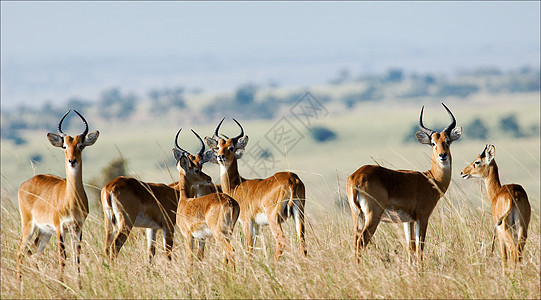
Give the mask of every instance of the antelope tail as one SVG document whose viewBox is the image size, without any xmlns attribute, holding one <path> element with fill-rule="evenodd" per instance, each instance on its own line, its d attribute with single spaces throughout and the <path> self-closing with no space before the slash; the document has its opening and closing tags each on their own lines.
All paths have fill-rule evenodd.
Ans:
<svg viewBox="0 0 541 300">
<path fill-rule="evenodd" d="M 496 226 L 500 226 L 504 219 L 511 213 L 513 206 L 513 201 L 509 201 L 508 209 L 507 210 L 498 220 Z"/>
</svg>

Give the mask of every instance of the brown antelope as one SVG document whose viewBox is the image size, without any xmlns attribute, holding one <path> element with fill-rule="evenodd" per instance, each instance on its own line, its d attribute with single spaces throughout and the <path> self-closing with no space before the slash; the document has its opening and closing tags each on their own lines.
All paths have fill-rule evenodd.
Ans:
<svg viewBox="0 0 541 300">
<path fill-rule="evenodd" d="M 148 183 L 132 178 L 120 176 L 111 181 L 102 188 L 101 197 L 105 220 L 106 240 L 105 252 L 109 259 L 113 259 L 118 253 L 125 242 L 132 228 L 137 227 L 146 228 L 147 246 L 147 254 L 150 263 L 155 253 L 155 243 L 157 231 L 162 228 L 164 247 L 167 256 L 170 261 L 171 255 L 179 197 L 179 189 L 178 182 L 167 185 L 159 183 Z M 201 138 L 196 134 L 202 146 L 197 155 L 189 155 L 190 160 L 200 168 L 204 162 L 204 154 L 205 146 Z M 201 184 L 207 186 L 208 182 L 204 180 Z M 197 186 L 190 187 L 195 191 Z"/>
<path fill-rule="evenodd" d="M 409 170 L 393 170 L 375 165 L 364 165 L 347 178 L 347 193 L 352 215 L 355 233 L 354 244 L 357 259 L 360 259 L 361 249 L 366 247 L 380 222 L 403 223 L 406 240 L 411 255 L 416 252 L 417 258 L 421 262 L 429 217 L 438 201 L 445 193 L 451 181 L 451 172 L 452 160 L 450 150 L 451 143 L 461 137 L 462 127 L 456 127 L 456 121 L 450 110 L 442 103 L 451 118 L 451 124 L 439 133 L 424 126 L 422 121 L 424 105 L 421 110 L 419 122 L 419 130 L 415 134 L 418 142 L 432 146 L 431 169 L 425 172 L 421 172 Z"/>
<path fill-rule="evenodd" d="M 188 157 L 201 171 L 203 167 L 203 164 L 209 161 L 212 157 L 212 153 L 209 151 L 205 152 L 205 144 L 201 138 L 196 132 L 192 130 L 200 142 L 200 148 L 199 152 L 195 155 L 190 155 L 187 151 L 180 149 L 189 155 Z M 222 193 L 221 185 L 215 185 L 211 182 L 212 183 L 205 183 L 192 186 L 192 191 L 191 189 L 190 195 L 200 197 L 212 193 Z M 178 190 L 179 189 L 179 185 L 178 181 L 175 182 L 168 185 Z"/>
<path fill-rule="evenodd" d="M 195 240 L 199 243 L 198 256 L 199 260 L 203 260 L 205 243 L 206 238 L 213 237 L 220 243 L 224 253 L 224 263 L 231 262 L 234 268 L 233 246 L 231 246 L 230 239 L 239 215 L 240 208 L 238 203 L 231 197 L 223 193 L 212 193 L 199 197 L 195 197 L 193 186 L 198 185 L 207 185 L 211 182 L 211 178 L 206 174 L 202 172 L 199 166 L 190 159 L 191 155 L 186 151 L 179 147 L 178 142 L 178 136 L 181 130 L 181 128 L 177 133 L 175 140 L 175 148 L 173 148 L 173 154 L 177 162 L 177 168 L 179 171 L 179 178 L 178 185 L 180 196 L 177 212 L 176 223 L 180 229 L 185 239 L 186 253 L 190 262 L 190 266 L 193 265 L 193 250 Z M 199 137 L 193 130 L 192 131 L 195 135 Z M 198 154 L 202 154 L 203 150 Z"/>
<path fill-rule="evenodd" d="M 85 147 L 93 145 L 99 137 L 99 131 L 88 132 L 88 123 L 79 112 L 74 111 L 82 120 L 85 126 L 83 133 L 73 137 L 65 134 L 61 129 L 62 123 L 71 110 L 63 115 L 58 124 L 58 133 L 48 133 L 47 136 L 51 144 L 56 147 L 62 148 L 65 154 L 65 163 L 66 179 L 51 175 L 37 175 L 24 182 L 18 190 L 18 198 L 21 217 L 22 232 L 17 257 L 17 276 L 21 279 L 21 266 L 25 251 L 34 233 L 38 233 L 33 246 L 41 253 L 52 235 L 56 234 L 57 239 L 60 270 L 60 280 L 62 280 L 66 257 L 64 242 L 66 229 L 72 234 L 78 272 L 80 276 L 80 259 L 82 232 L 83 225 L 89 211 L 88 202 L 82 179 L 82 151 Z M 29 249 L 28 254 L 32 253 Z"/>
<path fill-rule="evenodd" d="M 279 259 L 286 244 L 285 237 L 281 225 L 291 214 L 294 218 L 302 254 L 306 256 L 305 238 L 304 233 L 305 229 L 304 220 L 305 194 L 305 186 L 296 174 L 289 172 L 279 172 L 266 179 L 245 179 L 239 175 L 237 160 L 241 158 L 248 141 L 248 136 L 244 136 L 244 132 L 240 123 L 233 119 L 240 128 L 241 132 L 237 137 L 225 139 L 218 136 L 219 129 L 225 118 L 217 126 L 213 137 L 205 137 L 207 144 L 214 152 L 213 162 L 217 162 L 220 166 L 221 187 L 225 193 L 231 196 L 238 201 L 241 207 L 240 216 L 249 253 L 253 252 L 253 247 L 261 225 L 269 225 L 273 236 L 276 242 L 276 249 L 274 257 L 275 262 Z"/>
<path fill-rule="evenodd" d="M 482 178 L 485 182 L 486 188 L 491 205 L 492 214 L 498 236 L 503 269 L 508 258 L 514 263 L 522 259 L 522 253 L 527 237 L 527 233 L 530 220 L 531 209 L 527 194 L 523 187 L 517 184 L 513 184 L 501 185 L 498 171 L 498 167 L 495 161 L 495 149 L 494 145 L 486 145 L 482 153 L 478 155 L 476 159 L 461 172 L 461 176 L 465 179 L 474 178 Z"/>
<path fill-rule="evenodd" d="M 133 227 L 146 228 L 147 246 L 147 256 L 150 263 L 155 253 L 155 243 L 157 231 L 162 228 L 164 247 L 167 258 L 171 261 L 171 251 L 173 244 L 175 215 L 178 204 L 178 193 L 175 189 L 164 184 L 144 182 L 134 178 L 119 176 L 108 183 L 102 188 L 101 196 L 105 225 L 105 252 L 110 261 L 114 259 L 127 239 Z"/>
</svg>

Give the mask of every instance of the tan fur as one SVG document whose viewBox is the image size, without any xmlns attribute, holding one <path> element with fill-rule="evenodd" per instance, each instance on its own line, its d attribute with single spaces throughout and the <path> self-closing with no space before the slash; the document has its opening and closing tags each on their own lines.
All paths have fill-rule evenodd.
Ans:
<svg viewBox="0 0 541 300">
<path fill-rule="evenodd" d="M 501 185 L 499 177 L 498 167 L 494 159 L 495 149 L 493 145 L 487 145 L 482 153 L 478 155 L 476 159 L 461 172 L 462 177 L 466 179 L 473 178 L 480 178 L 484 180 L 489 199 L 491 203 L 491 209 L 500 246 L 500 250 L 502 261 L 502 270 L 505 270 L 505 265 L 508 258 L 514 263 L 522 260 L 522 253 L 526 242 L 531 213 L 531 208 L 526 191 L 521 185 L 515 184 Z"/>
<path fill-rule="evenodd" d="M 18 199 L 20 211 L 22 232 L 17 255 L 17 278 L 21 278 L 21 268 L 26 249 L 33 235 L 37 232 L 37 236 L 34 241 L 33 250 L 42 251 L 47 244 L 54 230 L 57 239 L 60 270 L 60 279 L 62 281 L 66 256 L 64 242 L 66 229 L 72 234 L 72 239 L 76 250 L 75 257 L 78 271 L 80 275 L 80 259 L 82 232 L 83 225 L 89 211 L 88 202 L 82 180 L 82 149 L 93 144 L 99 136 L 99 132 L 95 131 L 84 135 L 70 136 L 62 134 L 49 133 L 48 138 L 53 146 L 62 148 L 65 154 L 66 179 L 51 175 L 37 175 L 22 183 L 18 191 Z M 29 248 L 28 255 L 33 254 Z M 43 228 L 50 228 L 50 231 Z"/>
<path fill-rule="evenodd" d="M 452 159 L 450 151 L 450 145 L 453 140 L 460 137 L 461 127 L 453 128 L 453 138 L 447 131 L 435 132 L 430 135 L 418 132 L 417 137 L 421 143 L 432 145 L 431 169 L 425 172 L 406 170 L 394 170 L 374 165 L 364 165 L 348 177 L 346 185 L 347 193 L 355 231 L 354 246 L 357 259 L 360 259 L 362 248 L 366 247 L 374 234 L 380 221 L 400 223 L 404 223 L 404 230 L 410 255 L 416 254 L 417 259 L 421 261 L 429 218 L 438 201 L 445 193 L 451 181 L 451 171 Z M 392 218 L 392 213 L 397 213 L 402 218 Z M 440 161 L 441 156 L 447 157 L 445 161 Z"/>
<path fill-rule="evenodd" d="M 260 226 L 256 222 L 258 214 L 264 214 L 268 221 L 269 226 L 276 243 L 274 261 L 276 262 L 282 254 L 286 244 L 286 240 L 281 225 L 291 213 L 295 219 L 301 254 L 306 255 L 304 218 L 305 196 L 305 186 L 298 176 L 291 172 L 279 172 L 266 179 L 248 179 L 242 178 L 238 171 L 237 158 L 234 153 L 239 149 L 243 151 L 245 144 L 241 149 L 234 145 L 233 139 L 221 139 L 215 140 L 207 137 L 207 143 L 213 143 L 221 169 L 221 187 L 225 193 L 237 200 L 240 205 L 240 218 L 242 222 L 243 230 L 248 250 L 251 254 Z"/>
<path fill-rule="evenodd" d="M 164 240 L 164 247 L 167 256 L 170 261 L 173 244 L 175 215 L 178 205 L 178 191 L 164 184 L 143 182 L 134 178 L 119 176 L 108 183 L 102 188 L 101 195 L 102 207 L 104 211 L 105 235 L 105 253 L 110 260 L 114 259 L 127 239 L 132 228 L 136 227 L 147 228 L 147 254 L 150 262 L 155 253 L 155 239 L 157 230 L 162 228 Z M 137 225 L 143 223 L 148 225 Z"/>
<path fill-rule="evenodd" d="M 176 218 L 176 223 L 185 238 L 186 254 L 189 260 L 190 266 L 193 265 L 193 251 L 194 243 L 197 239 L 199 246 L 197 257 L 201 260 L 204 256 L 205 238 L 197 238 L 197 232 L 208 228 L 212 235 L 220 244 L 223 249 L 224 255 L 224 263 L 230 263 L 234 266 L 234 250 L 230 242 L 230 239 L 239 215 L 240 208 L 238 203 L 231 197 L 222 193 L 212 193 L 196 198 L 192 187 L 196 185 L 208 185 L 211 181 L 210 177 L 201 171 L 195 162 L 190 160 L 185 156 L 181 156 L 177 164 L 179 166 L 179 180 L 177 184 L 180 194 L 180 198 Z"/>
</svg>

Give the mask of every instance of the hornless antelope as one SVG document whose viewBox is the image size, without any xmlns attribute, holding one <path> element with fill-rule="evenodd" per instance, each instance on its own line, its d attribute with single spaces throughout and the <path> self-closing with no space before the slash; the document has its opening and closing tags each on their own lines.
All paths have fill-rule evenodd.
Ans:
<svg viewBox="0 0 541 300">
<path fill-rule="evenodd" d="M 21 266 L 25 251 L 34 233 L 37 232 L 37 236 L 34 241 L 34 250 L 37 246 L 38 252 L 42 252 L 54 232 L 57 238 L 60 269 L 60 280 L 62 280 L 66 257 L 64 244 L 65 230 L 71 231 L 75 251 L 75 259 L 77 266 L 80 286 L 80 256 L 83 225 L 89 211 L 88 202 L 82 180 L 82 150 L 87 146 L 94 145 L 99 135 L 99 131 L 88 132 L 88 124 L 84 117 L 76 111 L 75 112 L 82 120 L 85 126 L 83 133 L 73 137 L 63 133 L 61 127 L 63 121 L 71 110 L 63 115 L 58 125 L 58 133 L 48 133 L 47 136 L 51 144 L 64 150 L 65 156 L 66 179 L 51 175 L 37 175 L 24 182 L 17 191 L 21 217 L 22 230 L 20 243 L 17 256 L 17 277 L 21 279 Z M 29 249 L 28 254 L 32 253 Z"/>
<path fill-rule="evenodd" d="M 406 240 L 411 255 L 416 252 L 417 258 L 421 262 L 428 222 L 430 216 L 439 199 L 444 195 L 451 181 L 451 170 L 452 160 L 450 150 L 451 143 L 461 137 L 462 127 L 456 127 L 456 121 L 450 110 L 442 103 L 451 118 L 451 124 L 440 133 L 423 126 L 422 120 L 424 105 L 421 110 L 419 122 L 419 130 L 415 134 L 418 141 L 423 144 L 432 145 L 431 169 L 425 172 L 421 172 L 409 170 L 391 170 L 377 165 L 366 165 L 360 168 L 347 178 L 347 192 L 355 230 L 354 245 L 358 262 L 361 254 L 361 249 L 366 247 L 373 235 L 380 221 L 398 223 L 403 223 Z"/>
<path fill-rule="evenodd" d="M 506 261 L 508 258 L 514 263 L 522 259 L 522 253 L 527 237 L 527 233 L 530 220 L 531 210 L 530 204 L 526 192 L 522 186 L 517 184 L 510 184 L 502 186 L 499 178 L 498 167 L 494 159 L 495 155 L 495 149 L 494 145 L 486 145 L 482 153 L 478 155 L 476 159 L 461 172 L 461 176 L 465 179 L 474 178 L 480 178 L 484 180 L 491 205 L 493 218 L 496 225 L 498 236 L 500 243 L 500 250 L 502 261 L 502 269 L 504 269 Z"/>
<path fill-rule="evenodd" d="M 180 229 L 185 239 L 186 252 L 191 266 L 193 265 L 193 251 L 195 239 L 199 245 L 198 256 L 199 260 L 203 260 L 205 243 L 205 239 L 213 236 L 220 243 L 224 253 L 224 263 L 231 262 L 234 268 L 233 246 L 231 246 L 230 239 L 239 215 L 240 208 L 238 203 L 231 197 L 223 193 L 212 193 L 196 198 L 192 189 L 193 185 L 208 184 L 211 182 L 211 178 L 206 174 L 202 172 L 199 166 L 190 159 L 191 155 L 186 151 L 182 149 L 178 146 L 178 136 L 181 130 L 180 128 L 175 138 L 175 148 L 173 148 L 173 154 L 177 162 L 177 168 L 179 171 L 179 177 L 178 186 L 180 194 L 180 198 L 177 211 L 176 222 Z M 195 135 L 199 137 L 193 130 L 192 131 Z"/>
<path fill-rule="evenodd" d="M 231 196 L 238 201 L 241 207 L 240 217 L 243 227 L 243 232 L 245 236 L 248 250 L 251 253 L 261 225 L 269 225 L 276 243 L 276 249 L 274 257 L 275 262 L 279 259 L 285 247 L 285 237 L 281 225 L 291 214 L 294 218 L 302 255 L 306 255 L 304 227 L 305 187 L 297 175 L 291 172 L 279 172 L 266 179 L 246 179 L 241 177 L 238 171 L 237 159 L 241 158 L 248 141 L 248 136 L 244 136 L 243 127 L 233 118 L 242 131 L 237 137 L 225 139 L 220 138 L 218 132 L 224 118 L 217 127 L 213 136 L 205 138 L 207 144 L 214 152 L 215 157 L 211 160 L 220 164 L 221 187 L 225 193 Z"/>
<path fill-rule="evenodd" d="M 175 189 L 164 184 L 144 182 L 134 178 L 119 176 L 108 183 L 102 188 L 101 196 L 105 225 L 105 253 L 110 260 L 114 259 L 127 239 L 132 228 L 137 227 L 146 228 L 147 246 L 147 255 L 150 263 L 155 253 L 155 243 L 157 231 L 162 228 L 164 246 L 167 258 L 171 261 L 171 251 L 173 244 L 175 215 L 178 204 L 178 193 Z"/>
</svg>

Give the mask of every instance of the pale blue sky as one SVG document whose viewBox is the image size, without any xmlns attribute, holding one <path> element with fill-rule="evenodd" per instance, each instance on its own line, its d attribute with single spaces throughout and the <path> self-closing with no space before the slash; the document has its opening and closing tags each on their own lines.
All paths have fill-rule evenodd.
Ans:
<svg viewBox="0 0 541 300">
<path fill-rule="evenodd" d="M 179 69 L 178 79 L 186 78 L 187 84 L 207 89 L 234 89 L 236 84 L 252 80 L 273 80 L 294 84 L 307 84 L 330 78 L 333 74 L 321 74 L 319 80 L 311 73 L 304 82 L 287 67 L 307 67 L 305 73 L 332 72 L 349 66 L 354 72 L 380 71 L 391 66 L 417 68 L 421 71 L 451 71 L 476 65 L 491 65 L 507 68 L 523 65 L 539 65 L 540 45 L 540 5 L 538 1 L 522 2 L 254 2 L 12 2 L 1 1 L 2 102 L 24 101 L 25 97 L 53 97 L 51 85 L 64 86 L 72 95 L 78 91 L 91 94 L 92 86 L 99 90 L 110 84 L 131 86 L 116 77 L 122 77 L 122 68 L 134 77 L 137 72 L 129 68 L 151 69 L 157 82 Z M 108 73 L 109 81 L 81 77 L 81 83 L 73 82 L 78 66 L 88 69 L 89 73 Z M 56 83 L 49 77 L 47 85 L 43 78 L 57 73 L 71 78 L 70 85 Z M 157 62 L 166 58 L 175 59 L 179 65 L 163 63 Z M 236 76 L 225 78 L 217 73 L 230 71 Z M 285 73 L 276 70 L 279 65 L 284 65 Z M 27 94 L 30 87 L 33 95 Z"/>
</svg>

